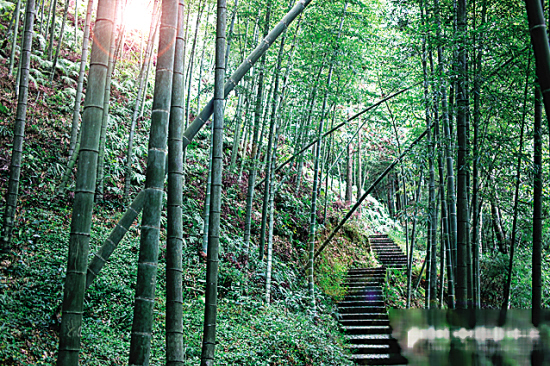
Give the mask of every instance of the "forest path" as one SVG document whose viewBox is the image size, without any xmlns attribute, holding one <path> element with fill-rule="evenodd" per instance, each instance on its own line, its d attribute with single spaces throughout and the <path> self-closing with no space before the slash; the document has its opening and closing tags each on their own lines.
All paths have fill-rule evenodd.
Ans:
<svg viewBox="0 0 550 366">
<path fill-rule="evenodd" d="M 348 290 L 344 300 L 338 304 L 339 320 L 340 325 L 350 343 L 350 349 L 353 354 L 351 358 L 356 364 L 367 365 L 403 365 L 408 364 L 407 359 L 400 354 L 400 348 L 396 340 L 391 337 L 392 330 L 389 323 L 389 319 L 385 305 L 383 291 L 383 285 L 386 278 L 386 268 L 406 268 L 406 258 L 399 247 L 385 235 L 374 235 L 369 238 L 372 247 L 383 266 L 374 268 L 351 269 L 348 273 L 347 279 L 345 284 Z"/>
</svg>

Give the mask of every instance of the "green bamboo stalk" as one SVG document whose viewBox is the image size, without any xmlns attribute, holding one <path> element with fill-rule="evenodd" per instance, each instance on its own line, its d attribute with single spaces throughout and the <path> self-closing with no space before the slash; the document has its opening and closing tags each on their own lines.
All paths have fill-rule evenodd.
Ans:
<svg viewBox="0 0 550 366">
<path fill-rule="evenodd" d="M 225 58 L 224 56 L 226 41 L 226 0 L 217 0 L 217 7 L 216 37 L 215 70 L 213 136 L 212 153 L 210 222 L 209 229 L 206 282 L 206 289 L 203 342 L 201 360 L 201 366 L 210 366 L 214 364 L 215 339 L 216 333 L 217 301 L 218 269 L 218 262 L 220 227 L 221 196 L 222 186 L 223 156 L 224 101 Z"/>
<path fill-rule="evenodd" d="M 77 143 L 80 118 L 80 110 L 86 65 L 87 63 L 90 29 L 90 25 L 93 8 L 94 0 L 88 0 L 87 9 L 84 27 L 84 33 L 82 45 L 80 68 L 77 84 L 73 114 L 70 143 L 69 148 L 69 162 L 75 151 L 79 152 L 75 148 Z"/>
<path fill-rule="evenodd" d="M 315 238 L 316 238 L 317 211 L 317 201 L 319 181 L 319 168 L 322 139 L 324 127 L 324 123 L 325 111 L 327 107 L 327 102 L 330 91 L 331 82 L 338 49 L 338 42 L 340 38 L 342 29 L 344 23 L 348 1 L 346 1 L 342 11 L 336 43 L 336 47 L 333 51 L 329 67 L 326 85 L 326 91 L 324 95 L 321 111 L 321 117 L 318 128 L 318 141 L 315 146 L 313 183 L 311 205 L 310 211 L 308 249 L 308 258 L 309 266 L 307 275 L 308 279 L 309 300 L 311 308 L 315 309 L 314 273 Z"/>
<path fill-rule="evenodd" d="M 108 63 L 108 55 L 102 49 L 102 44 L 109 44 L 113 33 L 114 16 L 116 0 L 99 0 L 96 23 L 94 32 L 95 36 L 92 50 L 88 83 L 82 125 L 81 142 L 70 237 L 67 270 L 65 281 L 61 326 L 59 336 L 59 348 L 57 366 L 74 366 L 78 365 L 84 294 L 86 285 L 86 264 L 88 256 L 95 184 L 104 93 Z"/>
<path fill-rule="evenodd" d="M 258 69 L 258 75 L 256 101 L 254 113 L 254 122 L 252 143 L 251 162 L 249 172 L 246 202 L 246 207 L 244 227 L 244 244 L 245 252 L 249 252 L 249 244 L 251 233 L 251 220 L 254 192 L 254 187 L 257 174 L 259 136 L 263 106 L 263 98 L 265 67 L 266 57 L 264 53 L 261 59 Z M 266 9 L 264 33 L 263 37 L 266 38 L 268 31 L 271 8 L 271 0 L 269 0 L 266 5 Z M 263 260 L 264 252 L 264 248 L 259 245 L 259 257 L 261 262 Z"/>
<path fill-rule="evenodd" d="M 175 40 L 177 35 L 178 15 L 178 2 L 174 0 L 163 0 L 155 81 L 155 87 L 148 152 L 147 172 L 145 187 L 145 202 L 142 216 L 141 235 L 133 321 L 131 335 L 129 365 L 148 365 L 150 352 L 154 315 L 153 311 L 154 307 L 159 245 L 160 223 L 165 176 L 165 169 L 167 146 L 167 134 L 171 101 L 175 45 Z"/>
<path fill-rule="evenodd" d="M 135 220 L 143 208 L 145 200 L 145 192 L 143 189 L 137 196 L 119 221 L 109 236 L 97 252 L 93 256 L 88 266 L 86 281 L 86 290 L 91 285 L 105 264 L 112 253 L 116 248 Z"/>
<path fill-rule="evenodd" d="M 279 50 L 277 58 L 276 68 L 274 76 L 273 95 L 271 109 L 270 123 L 266 156 L 267 161 L 266 168 L 266 179 L 270 179 L 272 167 L 271 158 L 274 136 L 277 124 L 276 119 L 278 104 L 279 83 L 281 67 L 283 56 L 286 32 L 281 39 Z M 260 248 L 265 247 L 266 237 L 266 231 L 268 214 L 268 210 L 271 184 L 266 184 L 266 189 L 264 189 L 264 193 L 262 205 L 262 216 L 260 234 Z"/>
<path fill-rule="evenodd" d="M 457 23 L 460 40 L 458 44 L 459 49 L 457 54 L 459 67 L 458 71 L 457 106 L 457 140 L 458 148 L 457 167 L 458 171 L 457 178 L 457 260 L 456 283 L 456 307 L 459 309 L 467 308 L 471 299 L 468 298 L 467 264 L 467 260 L 469 256 L 469 210 L 468 203 L 469 159 L 468 123 L 469 105 L 467 93 L 467 73 L 466 66 L 467 62 L 466 39 L 466 30 L 467 26 L 466 17 L 466 0 L 459 0 L 457 10 Z"/>
<path fill-rule="evenodd" d="M 3 220 L 2 234 L 0 240 L 0 252 L 6 252 L 10 249 L 17 205 L 17 201 L 19 188 L 23 147 L 25 136 L 25 129 L 28 98 L 28 88 L 30 61 L 32 46 L 33 29 L 35 17 L 35 0 L 28 0 L 26 8 L 26 17 L 24 34 L 20 60 L 21 80 L 19 87 L 18 99 L 14 131 L 14 136 L 10 166 L 10 174 L 6 196 L 6 203 Z"/>
<path fill-rule="evenodd" d="M 50 82 L 52 82 L 54 78 L 55 75 L 57 62 L 62 44 L 63 40 L 64 32 L 67 19 L 69 5 L 70 1 L 66 0 L 64 10 L 64 14 L 61 27 L 55 54 L 52 65 L 50 78 Z"/>
<path fill-rule="evenodd" d="M 169 123 L 168 148 L 168 188 L 167 213 L 166 279 L 166 365 L 171 366 L 180 366 L 184 364 L 183 329 L 183 305 L 182 272 L 183 224 L 182 220 L 183 190 L 183 159 L 182 140 L 181 136 L 183 132 L 183 77 L 184 11 L 185 5 L 184 0 L 179 0 L 178 11 L 177 35 L 175 49 L 173 81 Z"/>
<path fill-rule="evenodd" d="M 423 169 L 421 168 L 420 176 L 418 181 L 415 200 L 415 207 L 413 217 L 413 224 L 410 243 L 410 249 L 408 252 L 407 280 L 406 308 L 409 309 L 410 308 L 411 298 L 412 271 L 414 249 L 414 245 L 416 240 L 416 231 L 417 221 L 418 207 L 420 199 L 421 193 L 421 189 L 423 178 Z"/>
<path fill-rule="evenodd" d="M 534 149 L 533 166 L 534 173 L 533 192 L 533 231 L 532 264 L 532 322 L 535 327 L 538 327 L 542 319 L 541 313 L 542 303 L 542 225 L 543 221 L 542 210 L 542 198 L 543 184 L 542 171 L 543 167 L 542 162 L 542 105 L 541 101 L 542 97 L 540 87 L 536 86 L 535 91 L 534 131 L 533 151 Z"/>
<path fill-rule="evenodd" d="M 48 60 L 52 59 L 53 50 L 53 46 L 55 35 L 55 28 L 56 23 L 55 20 L 56 16 L 57 0 L 53 0 L 52 6 L 50 12 L 51 10 L 51 18 L 47 19 L 52 21 L 51 22 L 49 34 L 49 40 L 47 53 L 48 55 Z"/>
<path fill-rule="evenodd" d="M 128 144 L 125 169 L 125 177 L 124 200 L 128 202 L 130 195 L 132 168 L 133 150 L 135 129 L 140 109 L 141 102 L 146 89 L 147 81 L 146 76 L 148 68 L 151 62 L 151 57 L 153 49 L 154 40 L 156 36 L 159 21 L 157 3 L 154 3 L 149 34 L 143 60 L 138 79 L 138 89 L 136 99 L 134 103 L 132 118 L 128 138 Z"/>
<path fill-rule="evenodd" d="M 102 116 L 102 122 L 100 138 L 97 173 L 96 188 L 96 193 L 95 198 L 96 202 L 103 200 L 104 190 L 104 179 L 105 157 L 106 134 L 109 121 L 109 112 L 111 89 L 112 74 L 114 70 L 116 55 L 118 51 L 117 42 L 122 43 L 124 32 L 124 27 L 116 34 L 116 28 L 122 20 L 121 18 L 120 3 L 119 3 L 115 12 L 115 33 L 112 38 L 109 49 L 109 61 L 104 93 L 104 104 Z"/>
<path fill-rule="evenodd" d="M 15 54 L 17 43 L 19 24 L 20 12 L 21 4 L 21 0 L 17 0 L 16 5 L 13 16 L 14 22 L 14 29 L 11 48 L 8 75 L 12 75 L 13 73 L 14 66 L 15 62 Z"/>
<path fill-rule="evenodd" d="M 525 0 L 527 14 L 530 34 L 536 63 L 536 72 L 539 85 L 540 83 L 546 115 L 550 115 L 550 50 L 549 39 L 541 0 Z M 548 119 L 549 127 L 550 125 L 550 119 Z"/>
</svg>

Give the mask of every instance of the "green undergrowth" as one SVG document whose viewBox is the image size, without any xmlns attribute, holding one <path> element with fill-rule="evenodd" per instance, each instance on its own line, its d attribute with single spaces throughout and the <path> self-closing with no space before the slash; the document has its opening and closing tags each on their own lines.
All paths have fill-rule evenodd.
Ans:
<svg viewBox="0 0 550 366">
<path fill-rule="evenodd" d="M 267 307 L 263 301 L 265 282 L 262 267 L 246 270 L 242 259 L 234 255 L 235 243 L 229 241 L 221 248 L 216 356 L 218 365 L 348 365 L 341 335 L 337 329 L 332 300 L 321 293 L 317 294 L 318 303 L 316 315 L 309 311 L 307 292 L 294 267 L 276 258 L 274 262 L 273 276 L 272 303 Z M 25 228 L 17 238 L 16 245 L 19 249 L 1 263 L 0 304 L 0 365 L 49 365 L 55 362 L 59 321 L 58 307 L 61 301 L 71 209 L 26 209 L 20 216 L 20 226 Z M 139 244 L 139 229 L 135 224 L 90 288 L 86 296 L 82 340 L 81 365 L 121 365 L 127 363 L 133 312 L 132 308 L 137 268 L 136 264 Z M 197 365 L 200 356 L 204 308 L 204 282 L 206 265 L 199 258 L 194 247 L 188 245 L 184 251 L 184 337 L 186 364 Z M 165 278 L 165 248 L 161 243 L 151 358 L 151 365 L 164 364 Z M 99 208 L 96 212 L 90 254 L 96 250 L 118 218 L 111 209 Z"/>
<path fill-rule="evenodd" d="M 324 293 L 332 297 L 337 301 L 343 299 L 345 292 L 345 287 L 343 286 L 348 270 L 352 268 L 375 267 L 377 263 L 368 245 L 368 237 L 367 232 L 361 221 L 353 220 L 344 225 L 341 231 L 324 250 L 321 254 L 316 264 L 316 270 L 315 275 L 316 283 Z M 319 237 L 319 243 L 323 243 L 326 238 L 333 228 L 330 225 Z"/>
<path fill-rule="evenodd" d="M 501 307 L 504 299 L 504 288 L 506 284 L 508 276 L 509 260 L 509 255 L 496 252 L 493 254 L 487 254 L 482 257 L 480 262 L 481 282 L 481 302 L 488 308 L 493 308 L 497 309 Z M 531 292 L 532 266 L 532 249 L 521 246 L 515 251 L 514 258 L 513 272 L 510 290 L 510 308 L 524 309 L 531 308 L 532 304 Z M 542 272 L 542 307 L 550 308 L 550 264 L 548 260 L 550 257 L 550 252 L 543 249 Z"/>
</svg>

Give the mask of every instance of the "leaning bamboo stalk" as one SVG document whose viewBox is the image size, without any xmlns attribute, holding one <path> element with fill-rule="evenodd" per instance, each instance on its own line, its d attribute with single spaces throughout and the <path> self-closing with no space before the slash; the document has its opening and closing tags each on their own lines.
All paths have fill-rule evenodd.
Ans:
<svg viewBox="0 0 550 366">
<path fill-rule="evenodd" d="M 312 0 L 300 0 L 283 18 L 271 31 L 268 35 L 243 62 L 224 85 L 224 97 L 225 99 L 259 58 L 273 43 L 277 38 L 300 13 L 304 10 L 306 6 L 310 4 Z M 194 137 L 210 117 L 213 112 L 213 100 L 211 100 L 203 109 L 196 118 L 183 133 L 183 150 L 187 147 Z M 130 205 L 136 209 L 135 218 L 139 213 L 139 211 L 143 208 L 143 204 L 136 204 L 140 195 L 138 195 Z M 122 234 L 117 242 L 110 243 L 106 241 L 99 250 L 103 251 L 105 246 L 117 245 L 123 237 Z M 100 266 L 95 267 L 95 274 L 97 275 L 108 259 L 108 255 Z M 120 221 L 115 230 L 119 228 Z M 124 218 L 128 213 L 126 211 Z M 131 225 L 131 221 L 127 226 Z"/>
<path fill-rule="evenodd" d="M 387 101 L 405 92 L 418 85 L 419 83 L 416 84 L 392 94 L 385 98 L 375 103 L 356 114 L 351 117 L 345 121 L 337 125 L 322 135 L 318 138 L 311 142 L 296 153 L 291 157 L 279 165 L 275 170 L 276 173 L 285 166 L 294 160 L 304 152 L 315 144 L 321 139 L 331 134 L 341 128 L 341 127 L 354 120 L 365 113 L 377 107 Z M 256 188 L 257 187 L 264 183 L 265 180 L 262 180 L 256 184 Z"/>
<path fill-rule="evenodd" d="M 375 181 L 363 195 L 355 204 L 322 244 L 316 251 L 314 256 L 314 260 L 316 259 L 328 244 L 329 244 L 336 234 L 343 226 L 352 215 L 372 191 L 382 180 L 403 158 L 414 146 L 426 136 L 431 126 L 430 126 L 416 139 L 412 142 L 408 148 L 404 150 L 402 154 L 393 161 L 385 170 Z M 302 269 L 305 271 L 306 268 Z"/>
</svg>

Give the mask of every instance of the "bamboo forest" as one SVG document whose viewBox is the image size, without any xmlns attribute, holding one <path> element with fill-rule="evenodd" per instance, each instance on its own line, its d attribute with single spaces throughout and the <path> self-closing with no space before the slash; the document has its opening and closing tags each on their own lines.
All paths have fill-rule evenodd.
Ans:
<svg viewBox="0 0 550 366">
<path fill-rule="evenodd" d="M 550 20 L 550 4 L 537 0 L 0 0 L 0 365 L 169 365 L 457 365 L 550 365 L 550 44 L 546 22 Z"/>
</svg>

